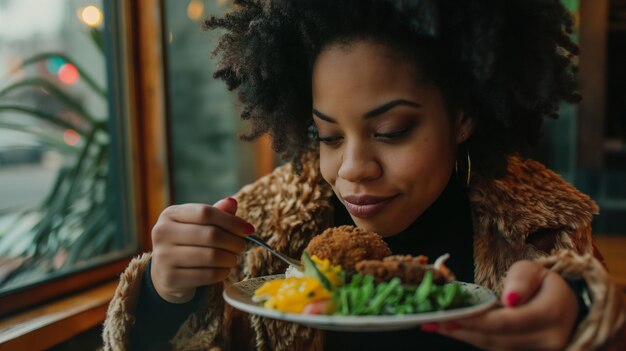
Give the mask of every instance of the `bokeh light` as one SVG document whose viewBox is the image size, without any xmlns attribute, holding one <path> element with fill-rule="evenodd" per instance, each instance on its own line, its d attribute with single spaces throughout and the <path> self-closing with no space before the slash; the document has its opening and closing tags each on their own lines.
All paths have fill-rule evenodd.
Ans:
<svg viewBox="0 0 626 351">
<path fill-rule="evenodd" d="M 57 75 L 60 81 L 66 84 L 67 84 L 71 85 L 76 83 L 79 78 L 79 75 L 78 71 L 75 66 L 69 63 L 66 63 L 60 67 L 57 73 Z"/>
<path fill-rule="evenodd" d="M 9 52 L 7 59 L 7 63 L 8 71 L 11 77 L 17 79 L 25 76 L 25 72 L 22 68 L 22 64 L 23 62 L 21 58 L 17 56 L 10 53 Z"/>
<path fill-rule="evenodd" d="M 103 16 L 101 10 L 97 7 L 93 5 L 90 5 L 85 7 L 79 11 L 79 18 L 82 22 L 91 27 L 96 27 L 101 24 L 103 20 Z"/>
<path fill-rule="evenodd" d="M 72 129 L 66 129 L 63 133 L 63 138 L 65 142 L 69 145 L 73 146 L 79 143 L 81 138 L 79 133 Z"/>
<path fill-rule="evenodd" d="M 196 21 L 200 19 L 203 15 L 204 11 L 204 5 L 202 1 L 198 0 L 191 0 L 188 5 L 187 10 L 187 14 L 190 19 Z"/>
<path fill-rule="evenodd" d="M 58 74 L 58 73 L 60 69 L 66 62 L 64 59 L 58 56 L 53 56 L 46 61 L 46 65 L 48 70 L 51 74 Z"/>
</svg>

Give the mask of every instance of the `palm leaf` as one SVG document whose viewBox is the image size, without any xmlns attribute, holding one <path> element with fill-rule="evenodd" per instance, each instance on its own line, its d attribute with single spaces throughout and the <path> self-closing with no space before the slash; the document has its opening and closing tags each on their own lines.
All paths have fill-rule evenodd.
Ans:
<svg viewBox="0 0 626 351">
<path fill-rule="evenodd" d="M 22 225 L 24 220 L 26 220 L 28 215 L 32 215 L 37 211 L 33 210 L 27 210 L 16 214 L 15 219 L 7 227 L 4 231 L 4 235 L 0 236 L 0 255 L 7 256 L 13 251 L 15 246 L 18 241 L 29 240 L 31 233 L 29 232 L 25 233 L 17 230 L 14 230 L 20 225 Z"/>
<path fill-rule="evenodd" d="M 82 103 L 61 90 L 57 86 L 42 78 L 28 78 L 12 84 L 0 91 L 0 98 L 2 98 L 12 91 L 25 87 L 41 87 L 48 91 L 53 96 L 66 106 L 73 110 L 83 117 L 90 123 L 94 123 L 96 120 L 90 113 L 83 108 Z"/>
<path fill-rule="evenodd" d="M 75 163 L 59 185 L 57 196 L 50 198 L 50 202 L 47 207 L 42 220 L 33 227 L 34 233 L 32 241 L 35 245 L 33 245 L 34 255 L 43 254 L 47 248 L 47 241 L 54 236 L 55 231 L 64 223 L 63 219 L 67 213 L 69 200 L 73 197 L 77 185 L 80 180 L 80 175 L 97 130 L 93 129 L 87 138 L 77 162 Z"/>
<path fill-rule="evenodd" d="M 63 200 L 64 205 L 69 204 L 71 198 L 77 194 L 75 192 L 81 180 L 82 180 L 80 176 L 83 166 L 87 160 L 88 155 L 94 141 L 97 131 L 95 128 L 89 135 L 86 140 L 80 155 L 69 176 L 70 179 L 69 188 Z"/>
<path fill-rule="evenodd" d="M 97 28 L 93 27 L 90 31 L 90 37 L 98 49 L 104 54 L 105 52 L 104 46 L 103 31 Z"/>
<path fill-rule="evenodd" d="M 75 263 L 83 259 L 96 256 L 104 238 L 106 241 L 106 235 L 103 236 L 102 229 L 106 227 L 107 223 L 111 223 L 109 210 L 101 204 L 101 206 L 94 207 L 94 210 L 89 212 L 84 218 L 89 219 L 84 223 L 81 235 L 74 241 L 65 246 L 68 247 L 68 263 Z"/>
<path fill-rule="evenodd" d="M 87 133 L 79 128 L 79 127 L 72 124 L 59 118 L 58 116 L 42 111 L 30 107 L 18 105 L 0 105 L 0 113 L 8 111 L 17 112 L 23 113 L 29 115 L 36 117 L 48 122 L 56 125 L 61 128 L 66 129 L 72 129 L 76 131 L 83 136 Z"/>
<path fill-rule="evenodd" d="M 43 201 L 41 205 L 41 211 L 44 212 L 46 208 L 48 208 L 58 196 L 59 192 L 62 191 L 63 183 L 70 171 L 69 167 L 62 167 L 57 174 L 54 184 L 50 192 Z"/>
<path fill-rule="evenodd" d="M 54 52 L 49 52 L 37 55 L 23 61 L 21 67 L 23 68 L 34 63 L 56 57 L 62 58 L 66 62 L 70 63 L 75 66 L 82 80 L 89 86 L 99 95 L 105 98 L 108 96 L 104 88 L 100 87 L 96 81 L 90 76 L 88 72 L 66 55 L 62 53 Z"/>
<path fill-rule="evenodd" d="M 52 263 L 59 249 L 68 249 L 68 255 L 62 266 L 66 267 L 108 252 L 115 244 L 116 225 L 111 219 L 112 200 L 106 190 L 108 178 L 108 140 L 103 140 L 102 136 L 108 136 L 107 119 L 99 120 L 88 112 L 81 101 L 65 92 L 62 88 L 42 78 L 28 78 L 15 83 L 0 91 L 0 98 L 5 97 L 11 92 L 24 87 L 41 87 L 47 90 L 53 98 L 61 103 L 67 108 L 79 114 L 90 126 L 81 128 L 51 113 L 36 108 L 11 104 L 0 104 L 0 113 L 16 112 L 32 116 L 61 128 L 76 130 L 83 138 L 83 144 L 79 147 L 69 147 L 76 155 L 71 164 L 66 164 L 58 171 L 53 187 L 38 208 L 24 210 L 17 214 L 15 222 L 7 224 L 16 229 L 7 231 L 3 227 L 0 235 L 0 252 L 16 252 L 25 259 L 18 268 L 5 277 L 0 277 L 0 286 L 6 283 L 13 285 L 32 279 L 38 279 L 43 274 L 51 272 L 59 268 Z M 32 57 L 24 61 L 21 66 L 23 68 L 51 58 L 58 57 L 75 66 L 85 84 L 103 98 L 107 99 L 107 93 L 85 69 L 63 53 L 47 52 Z M 36 129 L 18 123 L 4 122 L 0 121 L 0 127 L 30 133 L 58 148 L 65 144 Z M 104 52 L 103 31 L 95 28 L 88 33 L 99 51 Z M 26 231 L 14 227 L 20 224 L 20 218 L 26 218 L 31 215 Z M 15 240 L 29 244 L 17 250 L 11 248 L 11 244 L 15 244 Z"/>
<path fill-rule="evenodd" d="M 75 152 L 76 148 L 69 145 L 63 141 L 57 138 L 50 136 L 48 132 L 41 130 L 31 128 L 28 126 L 21 124 L 2 121 L 0 119 L 0 129 L 8 129 L 30 134 L 36 136 L 42 144 L 47 145 L 54 149 L 59 150 L 64 153 L 70 153 Z"/>
</svg>

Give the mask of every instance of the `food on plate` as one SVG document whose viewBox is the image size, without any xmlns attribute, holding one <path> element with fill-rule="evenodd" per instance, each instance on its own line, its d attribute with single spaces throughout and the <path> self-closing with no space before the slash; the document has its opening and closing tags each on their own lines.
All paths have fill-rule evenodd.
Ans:
<svg viewBox="0 0 626 351">
<path fill-rule="evenodd" d="M 305 270 L 302 275 L 296 276 L 288 276 L 284 279 L 279 279 L 267 282 L 255 291 L 253 301 L 262 303 L 264 307 L 284 312 L 298 313 L 311 312 L 321 313 L 326 312 L 333 312 L 326 308 L 331 308 L 330 301 L 332 297 L 332 292 L 343 284 L 343 273 L 340 266 L 332 265 L 328 259 L 321 260 L 315 256 L 311 257 L 305 254 L 304 256 Z M 325 302 L 320 304 L 311 305 L 316 302 Z M 307 311 L 304 310 L 309 306 Z"/>
<path fill-rule="evenodd" d="M 454 274 L 444 265 L 449 255 L 443 255 L 430 265 L 426 256 L 392 256 L 386 244 L 378 234 L 349 226 L 344 226 L 329 229 L 313 239 L 303 253 L 304 272 L 292 267 L 287 268 L 286 278 L 266 282 L 256 290 L 252 299 L 267 308 L 290 313 L 349 315 L 398 315 L 434 311 L 460 307 L 469 305 L 469 296 L 454 279 Z"/>
<path fill-rule="evenodd" d="M 299 278 L 291 277 L 283 279 L 267 282 L 256 291 L 253 300 L 262 301 L 265 308 L 278 310 L 283 312 L 300 313 L 304 312 L 305 307 L 314 302 L 319 301 L 328 301 L 332 296 L 330 291 L 325 288 L 319 280 L 311 277 L 307 277 Z"/>
<path fill-rule="evenodd" d="M 331 264 L 341 266 L 343 270 L 349 273 L 354 272 L 356 263 L 365 260 L 379 260 L 391 255 L 390 249 L 379 234 L 361 228 L 345 225 L 340 227 L 329 228 L 311 240 L 305 250 L 310 256 L 329 259 Z"/>
<path fill-rule="evenodd" d="M 408 255 L 404 256 L 401 255 L 389 256 L 381 260 L 365 260 L 358 262 L 355 266 L 356 272 L 362 275 L 372 275 L 375 282 L 389 281 L 395 277 L 399 277 L 403 284 L 419 284 L 422 280 L 426 272 L 432 272 L 432 278 L 435 284 L 442 284 L 454 281 L 456 276 L 443 264 L 450 256 L 446 254 L 437 259 L 432 265 L 428 265 L 428 257 L 421 255 L 416 257 Z"/>
<path fill-rule="evenodd" d="M 438 285 L 432 280 L 433 272 L 429 270 L 424 273 L 423 279 L 419 285 L 402 285 L 400 278 L 395 277 L 388 282 L 375 283 L 372 275 L 363 276 L 359 274 L 354 275 L 350 282 L 336 290 L 333 294 L 333 301 L 335 308 L 334 314 L 339 315 L 399 315 L 446 310 L 470 305 L 469 300 L 469 294 L 463 290 L 458 282 L 454 282 Z"/>
</svg>

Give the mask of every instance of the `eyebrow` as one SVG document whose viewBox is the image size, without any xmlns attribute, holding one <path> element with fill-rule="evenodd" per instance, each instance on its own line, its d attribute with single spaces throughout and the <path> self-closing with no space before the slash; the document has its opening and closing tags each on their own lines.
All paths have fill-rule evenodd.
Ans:
<svg viewBox="0 0 626 351">
<path fill-rule="evenodd" d="M 364 119 L 372 118 L 381 115 L 390 110 L 398 106 L 409 106 L 415 108 L 419 108 L 423 106 L 418 103 L 402 99 L 398 99 L 386 103 L 368 112 L 366 112 L 363 116 Z M 312 110 L 313 115 L 325 121 L 332 123 L 337 123 L 336 120 L 331 117 L 320 112 L 315 109 Z"/>
</svg>

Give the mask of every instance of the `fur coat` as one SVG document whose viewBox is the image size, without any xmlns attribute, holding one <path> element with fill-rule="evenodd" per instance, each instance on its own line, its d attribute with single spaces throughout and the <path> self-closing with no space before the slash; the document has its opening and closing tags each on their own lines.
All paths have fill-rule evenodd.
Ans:
<svg viewBox="0 0 626 351">
<path fill-rule="evenodd" d="M 610 282 L 602 264 L 594 258 L 591 227 L 592 216 L 598 212 L 597 204 L 536 161 L 510 157 L 506 177 L 495 180 L 474 175 L 468 190 L 474 230 L 475 283 L 488 287 L 500 294 L 502 279 L 513 262 L 524 259 L 536 260 L 565 276 L 585 279 L 593 301 L 590 312 L 573 336 L 569 349 L 599 349 L 624 328 L 623 297 L 615 285 Z M 255 225 L 257 235 L 264 239 L 273 247 L 293 257 L 299 257 L 311 238 L 333 224 L 332 190 L 320 176 L 317 160 L 312 156 L 300 174 L 295 173 L 290 165 L 280 167 L 270 174 L 245 187 L 235 196 L 239 204 L 237 215 Z M 225 304 L 222 296 L 223 284 L 208 287 L 197 311 L 188 318 L 171 341 L 172 348 L 178 350 L 235 350 L 244 349 L 267 350 L 322 350 L 324 332 L 300 325 L 248 315 Z M 134 320 L 133 313 L 146 265 L 150 257 L 148 253 L 133 260 L 120 278 L 119 286 L 109 307 L 103 333 L 105 350 L 126 350 Z M 250 247 L 240 259 L 240 263 L 224 284 L 228 284 L 248 278 L 285 272 L 286 266 L 260 247 Z"/>
</svg>

